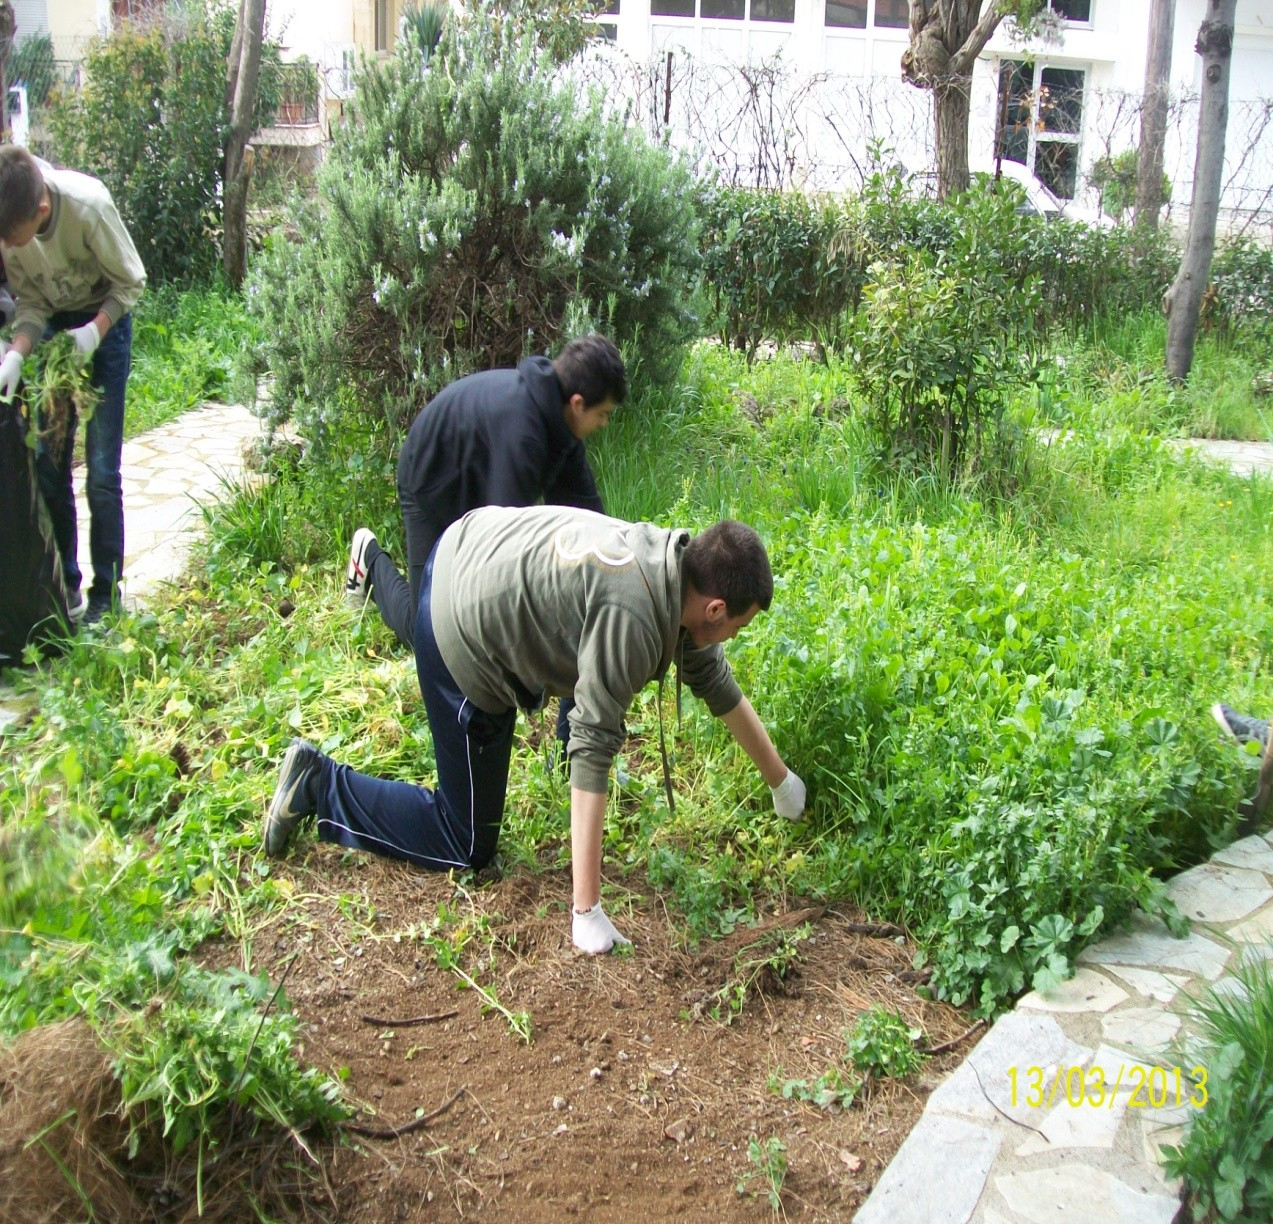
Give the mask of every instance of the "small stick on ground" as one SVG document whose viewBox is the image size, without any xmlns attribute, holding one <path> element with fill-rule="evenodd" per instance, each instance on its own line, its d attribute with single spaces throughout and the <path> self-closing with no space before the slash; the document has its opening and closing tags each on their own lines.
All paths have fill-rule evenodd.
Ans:
<svg viewBox="0 0 1273 1224">
<path fill-rule="evenodd" d="M 981 1018 L 965 1031 L 954 1038 L 937 1046 L 920 1051 L 929 1056 L 935 1056 L 949 1051 L 955 1048 L 973 1033 L 986 1024 L 986 1020 Z"/>
<path fill-rule="evenodd" d="M 365 1023 L 378 1027 L 401 1028 L 416 1026 L 442 1021 L 458 1016 L 458 1009 L 447 1012 L 400 1019 L 383 1018 L 370 1015 L 362 1015 L 361 1020 Z"/>
<path fill-rule="evenodd" d="M 852 933 L 871 937 L 884 938 L 904 937 L 906 933 L 901 927 L 890 923 L 877 923 L 853 921 L 847 918 L 837 910 L 829 909 L 825 911 L 831 916 L 839 919 L 844 929 Z"/>
<path fill-rule="evenodd" d="M 462 1085 L 449 1099 L 431 1112 L 400 1126 L 380 1128 L 367 1126 L 356 1122 L 344 1122 L 344 1130 L 372 1139 L 394 1139 L 421 1129 L 446 1112 L 467 1090 L 467 1085 Z"/>
</svg>

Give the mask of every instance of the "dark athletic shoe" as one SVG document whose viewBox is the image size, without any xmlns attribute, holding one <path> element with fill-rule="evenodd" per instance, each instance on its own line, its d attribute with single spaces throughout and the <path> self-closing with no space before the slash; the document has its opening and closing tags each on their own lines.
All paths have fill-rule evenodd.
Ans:
<svg viewBox="0 0 1273 1224">
<path fill-rule="evenodd" d="M 374 543 L 377 538 L 369 528 L 360 527 L 355 532 L 352 540 L 346 578 L 344 598 L 349 605 L 355 608 L 362 608 L 368 596 L 370 585 L 366 554 L 369 544 Z"/>
<path fill-rule="evenodd" d="M 104 592 L 92 591 L 89 596 L 86 609 L 80 621 L 81 626 L 85 627 L 95 625 L 102 621 L 104 617 L 118 611 L 120 606 L 118 590 Z"/>
<path fill-rule="evenodd" d="M 1255 741 L 1267 748 L 1269 740 L 1269 720 L 1255 718 L 1236 711 L 1222 702 L 1213 706 L 1211 711 L 1213 716 L 1222 729 L 1239 743 Z"/>
<path fill-rule="evenodd" d="M 300 820 L 315 813 L 318 808 L 315 795 L 324 756 L 305 740 L 294 739 L 286 752 L 280 767 L 278 781 L 264 823 L 263 842 L 267 856 L 276 857 L 282 854 Z"/>
<path fill-rule="evenodd" d="M 84 617 L 88 607 L 88 602 L 82 588 L 77 588 L 67 593 L 67 606 L 68 618 L 73 625 L 78 624 Z"/>
</svg>

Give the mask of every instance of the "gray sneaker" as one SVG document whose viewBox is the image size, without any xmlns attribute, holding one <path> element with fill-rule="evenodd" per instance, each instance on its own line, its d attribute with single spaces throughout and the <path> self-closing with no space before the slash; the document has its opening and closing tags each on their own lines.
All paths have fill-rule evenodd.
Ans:
<svg viewBox="0 0 1273 1224">
<path fill-rule="evenodd" d="M 312 745 L 302 739 L 294 739 L 285 754 L 280 767 L 277 785 L 264 822 L 263 842 L 267 856 L 276 857 L 283 853 L 299 821 L 317 811 L 316 791 L 324 756 Z"/>
<path fill-rule="evenodd" d="M 1239 743 L 1253 741 L 1257 742 L 1267 749 L 1269 738 L 1269 720 L 1260 719 L 1237 712 L 1223 702 L 1218 702 L 1212 708 L 1211 713 L 1222 729 Z"/>
</svg>

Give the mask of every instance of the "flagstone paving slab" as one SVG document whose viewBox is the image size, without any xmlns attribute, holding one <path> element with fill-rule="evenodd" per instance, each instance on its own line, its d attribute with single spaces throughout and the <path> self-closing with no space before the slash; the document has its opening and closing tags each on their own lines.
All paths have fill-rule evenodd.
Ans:
<svg viewBox="0 0 1273 1224">
<path fill-rule="evenodd" d="M 1080 968 L 1071 978 L 1052 991 L 1044 992 L 1032 991 L 1019 1000 L 1017 1005 L 1020 1009 L 1059 1012 L 1105 1012 L 1127 1000 L 1129 995 L 1108 978 L 1090 969 Z"/>
<path fill-rule="evenodd" d="M 992 1121 L 1002 1117 L 1033 1127 L 1037 1108 L 1028 1103 L 1027 1089 L 1032 1067 L 1049 1073 L 1052 1068 L 1087 1064 L 1093 1051 L 1070 1040 L 1055 1019 L 1047 1015 L 1013 1012 L 1002 1017 L 957 1070 L 931 1094 L 926 1109 L 935 1113 L 956 1114 Z"/>
<path fill-rule="evenodd" d="M 1120 1045 L 1128 1045 L 1140 1051 L 1160 1052 L 1166 1049 L 1179 1030 L 1181 1021 L 1179 1017 L 1155 1007 L 1125 1009 L 1103 1018 L 1101 1023 L 1104 1040 Z"/>
<path fill-rule="evenodd" d="M 963 1224 L 974 1211 L 1001 1142 L 1000 1134 L 960 1119 L 926 1114 L 911 1132 L 881 1178 L 866 1205 L 855 1215 L 856 1224 Z"/>
<path fill-rule="evenodd" d="M 1209 862 L 1176 875 L 1167 885 L 1167 893 L 1183 914 L 1191 918 L 1215 922 L 1234 921 L 1245 917 L 1273 899 L 1273 891 L 1262 872 Z"/>
<path fill-rule="evenodd" d="M 1174 1196 L 1141 1193 L 1109 1173 L 1076 1164 L 1068 1164 L 1057 1168 L 1012 1174 L 996 1179 L 995 1186 L 1010 1207 L 1014 1219 L 1031 1224 L 1052 1224 L 1064 1220 L 1082 1221 L 1086 1224 L 1172 1224 L 1180 1205 Z"/>
<path fill-rule="evenodd" d="M 1228 933 L 1231 938 L 1253 944 L 1266 943 L 1273 938 L 1273 906 L 1265 908 L 1259 913 L 1231 928 Z"/>
<path fill-rule="evenodd" d="M 1161 921 L 1138 914 L 1132 920 L 1130 932 L 1117 934 L 1084 950 L 1078 957 L 1080 963 L 1115 964 L 1164 969 L 1178 969 L 1213 980 L 1221 975 L 1229 954 L 1226 948 L 1195 932 L 1181 940 L 1173 937 Z"/>
<path fill-rule="evenodd" d="M 1211 861 L 1260 871 L 1268 875 L 1273 875 L 1273 846 L 1264 838 L 1254 834 L 1234 843 L 1213 855 Z"/>
<path fill-rule="evenodd" d="M 1108 972 L 1116 976 L 1140 994 L 1159 1003 L 1170 1004 L 1183 986 L 1191 979 L 1186 975 L 1175 973 L 1164 973 L 1152 970 L 1135 968 L 1126 966 L 1108 965 L 1103 967 Z"/>
</svg>

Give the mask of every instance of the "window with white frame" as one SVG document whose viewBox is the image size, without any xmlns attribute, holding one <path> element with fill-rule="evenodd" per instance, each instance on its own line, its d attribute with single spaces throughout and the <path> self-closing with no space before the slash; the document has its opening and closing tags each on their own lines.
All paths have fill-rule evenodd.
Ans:
<svg viewBox="0 0 1273 1224">
<path fill-rule="evenodd" d="M 1085 69 L 1019 61 L 1005 60 L 1000 68 L 995 155 L 1024 165 L 1059 198 L 1072 199 L 1077 190 L 1085 79 Z"/>
<path fill-rule="evenodd" d="M 620 11 L 620 0 L 608 0 L 599 14 L 594 19 L 595 36 L 612 42 L 617 40 L 617 21 Z"/>
<path fill-rule="evenodd" d="M 873 25 L 880 28 L 909 28 L 909 0 L 875 0 L 875 9 L 873 17 Z"/>
<path fill-rule="evenodd" d="M 344 99 L 352 96 L 354 91 L 354 77 L 357 66 L 357 50 L 354 44 L 325 44 L 323 57 L 325 86 L 325 91 L 331 97 Z"/>
<path fill-rule="evenodd" d="M 867 25 L 867 0 L 825 0 L 825 27 L 836 29 L 865 29 Z"/>
<path fill-rule="evenodd" d="M 748 17 L 753 22 L 793 24 L 794 20 L 795 0 L 652 0 L 651 11 L 652 16 L 697 17 L 713 21 L 741 21 Z"/>
<path fill-rule="evenodd" d="M 1091 23 L 1091 13 L 1093 5 L 1093 0 L 1048 0 L 1048 7 L 1060 20 L 1066 23 L 1086 25 Z"/>
<path fill-rule="evenodd" d="M 390 50 L 390 5 L 389 0 L 373 0 L 374 32 L 374 48 L 376 52 L 385 52 Z"/>
</svg>

